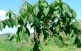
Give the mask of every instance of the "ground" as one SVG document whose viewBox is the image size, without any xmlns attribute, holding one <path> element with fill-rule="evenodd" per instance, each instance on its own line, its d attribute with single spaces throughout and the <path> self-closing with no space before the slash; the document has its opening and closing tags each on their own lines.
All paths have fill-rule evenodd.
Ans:
<svg viewBox="0 0 82 51">
<path fill-rule="evenodd" d="M 24 40 L 25 41 L 22 41 L 17 44 L 12 40 L 13 41 L 8 41 L 6 36 L 0 36 L 0 51 L 29 51 L 33 48 L 33 44 Z M 49 42 L 47 43 L 50 43 L 46 46 L 47 45 L 42 45 L 42 49 L 44 49 L 41 51 L 81 51 L 81 49 L 76 47 L 75 45 L 73 46 L 65 46 L 62 48 L 61 48 L 58 46 L 54 44 L 53 46 L 53 43 Z"/>
</svg>

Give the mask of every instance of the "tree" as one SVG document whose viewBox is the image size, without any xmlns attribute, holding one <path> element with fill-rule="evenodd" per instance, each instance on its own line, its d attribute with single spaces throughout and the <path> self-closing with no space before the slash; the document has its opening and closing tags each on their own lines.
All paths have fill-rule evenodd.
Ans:
<svg viewBox="0 0 82 51">
<path fill-rule="evenodd" d="M 58 45 L 62 47 L 63 45 L 63 41 L 60 35 L 59 36 L 59 32 L 63 32 L 64 31 L 67 36 L 68 34 L 71 38 L 70 39 L 71 43 L 69 44 L 74 44 L 72 43 L 78 44 L 78 42 L 75 41 L 79 41 L 80 41 L 80 36 L 76 36 L 81 33 L 78 32 L 80 32 L 80 28 L 77 27 L 78 23 L 77 21 L 75 22 L 71 21 L 73 20 L 77 20 L 75 19 L 77 16 L 75 10 L 71 9 L 66 3 L 62 2 L 62 0 L 56 0 L 52 3 L 50 5 L 45 1 L 47 0 L 39 0 L 38 3 L 37 3 L 34 5 L 32 5 L 25 1 L 23 5 L 21 7 L 19 13 L 19 15 L 15 14 L 13 11 L 9 10 L 6 15 L 8 18 L 9 19 L 6 19 L 0 23 L 0 29 L 1 31 L 4 27 L 5 29 L 6 24 L 9 28 L 12 27 L 12 29 L 14 25 L 15 26 L 17 27 L 19 25 L 18 29 L 15 35 L 17 41 L 18 43 L 21 39 L 21 35 L 23 35 L 23 36 L 26 40 L 26 36 L 29 37 L 30 35 L 29 29 L 27 28 L 27 24 L 31 25 L 29 26 L 33 28 L 34 28 L 34 38 L 35 42 L 34 46 L 33 51 L 40 51 L 39 47 L 40 45 L 40 41 L 39 39 L 41 34 L 45 35 L 44 36 L 44 41 L 51 36 L 57 36 L 55 37 L 56 39 L 54 40 L 57 40 L 57 43 L 60 42 L 60 45 Z M 74 39 L 78 39 L 79 40 L 74 41 L 76 40 Z M 49 33 L 50 32 L 52 33 Z"/>
</svg>

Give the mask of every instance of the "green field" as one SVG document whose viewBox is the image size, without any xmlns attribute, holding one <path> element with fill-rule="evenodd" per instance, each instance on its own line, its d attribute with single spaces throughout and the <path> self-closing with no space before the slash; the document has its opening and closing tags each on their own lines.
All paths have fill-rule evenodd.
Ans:
<svg viewBox="0 0 82 51">
<path fill-rule="evenodd" d="M 24 40 L 18 43 L 18 45 L 15 41 L 14 43 L 14 40 L 10 41 L 7 40 L 7 36 L 5 35 L 0 35 L 0 51 L 30 51 L 33 47 L 33 45 L 30 41 L 28 42 Z M 78 49 L 75 45 L 73 46 L 65 46 L 62 48 L 61 48 L 56 45 L 54 44 L 56 43 L 51 43 L 54 41 L 50 40 L 52 41 L 47 41 L 49 42 L 45 41 L 49 44 L 47 45 L 43 45 L 43 42 L 42 45 L 42 51 L 81 51 L 79 47 Z M 66 39 L 66 38 L 65 37 L 65 39 Z M 68 41 L 67 40 L 67 42 L 68 42 Z"/>
</svg>

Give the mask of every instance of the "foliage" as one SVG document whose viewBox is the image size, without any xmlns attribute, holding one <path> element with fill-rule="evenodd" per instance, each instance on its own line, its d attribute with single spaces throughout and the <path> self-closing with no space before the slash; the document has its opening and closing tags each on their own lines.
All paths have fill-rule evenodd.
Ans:
<svg viewBox="0 0 82 51">
<path fill-rule="evenodd" d="M 6 15 L 8 18 L 9 19 L 6 19 L 0 23 L 0 29 L 1 31 L 4 27 L 5 29 L 6 24 L 9 28 L 11 27 L 13 28 L 14 26 L 18 27 L 18 29 L 15 35 L 17 41 L 18 43 L 21 39 L 21 33 L 23 36 L 23 38 L 27 39 L 26 36 L 26 34 L 28 38 L 30 36 L 30 32 L 28 28 L 27 29 L 27 24 L 29 24 L 31 28 L 34 28 L 34 42 L 35 40 L 34 50 L 32 51 L 37 51 L 35 50 L 39 51 L 40 49 L 38 47 L 40 43 L 38 43 L 40 36 L 42 33 L 44 36 L 44 40 L 45 40 L 51 36 L 57 36 L 55 35 L 59 36 L 60 32 L 63 32 L 64 31 L 66 35 L 70 35 L 73 30 L 73 35 L 71 37 L 70 41 L 73 41 L 69 43 L 72 44 L 74 43 L 78 45 L 77 46 L 79 45 L 77 44 L 81 44 L 76 41 L 80 41 L 80 37 L 81 36 L 77 35 L 81 33 L 78 33 L 82 31 L 77 27 L 76 28 L 77 24 L 78 26 L 77 21 L 73 22 L 72 20 L 75 20 L 75 19 L 77 16 L 75 11 L 69 7 L 70 6 L 60 0 L 56 0 L 52 3 L 50 5 L 45 1 L 47 0 L 39 0 L 38 3 L 37 3 L 34 5 L 29 4 L 28 2 L 24 2 L 24 3 L 21 7 L 19 13 L 19 15 L 15 14 L 13 11 L 9 10 Z M 63 43 L 62 45 L 63 41 L 63 40 L 60 38 L 61 39 L 56 38 L 56 40 L 55 38 L 56 42 L 62 41 L 62 42 L 58 43 L 61 45 L 58 45 L 63 47 Z M 56 19 L 56 23 L 55 21 Z M 77 37 L 79 38 L 76 38 Z"/>
</svg>

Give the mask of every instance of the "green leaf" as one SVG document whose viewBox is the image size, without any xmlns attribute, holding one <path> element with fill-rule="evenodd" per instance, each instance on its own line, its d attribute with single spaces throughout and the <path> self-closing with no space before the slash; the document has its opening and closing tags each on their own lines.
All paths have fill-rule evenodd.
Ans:
<svg viewBox="0 0 82 51">
<path fill-rule="evenodd" d="M 32 15 L 29 15 L 29 22 L 34 23 L 34 19 Z"/>
<path fill-rule="evenodd" d="M 47 0 L 38 0 L 41 2 L 45 2 Z"/>
<path fill-rule="evenodd" d="M 25 11 L 22 9 L 21 8 L 19 12 L 22 17 L 25 18 L 28 16 L 27 11 Z"/>
<path fill-rule="evenodd" d="M 3 23 L 1 21 L 0 25 L 0 29 L 2 32 L 3 27 Z"/>
<path fill-rule="evenodd" d="M 45 15 L 46 17 L 49 11 L 49 7 L 45 8 L 44 8 L 43 12 Z"/>
<path fill-rule="evenodd" d="M 16 27 L 18 24 L 18 19 L 15 19 L 13 20 Z"/>
<path fill-rule="evenodd" d="M 15 35 L 13 34 L 12 34 L 8 37 L 9 41 L 13 40 Z"/>
<path fill-rule="evenodd" d="M 81 38 L 82 37 L 78 36 L 79 41 L 81 42 Z"/>
<path fill-rule="evenodd" d="M 20 39 L 19 35 L 17 35 L 16 40 L 18 42 L 20 42 Z"/>
<path fill-rule="evenodd" d="M 63 47 L 63 43 L 58 37 L 54 37 L 56 38 L 54 39 L 56 44 L 60 47 Z"/>
<path fill-rule="evenodd" d="M 69 22 L 69 18 L 66 18 L 67 22 Z"/>
<path fill-rule="evenodd" d="M 22 34 L 24 39 L 27 41 L 28 41 L 29 35 L 28 37 L 28 33 L 24 34 L 26 33 Z"/>
<path fill-rule="evenodd" d="M 62 1 L 60 0 L 55 0 L 55 2 L 60 3 Z"/>
<path fill-rule="evenodd" d="M 11 20 L 11 12 L 9 12 L 9 17 Z"/>
<path fill-rule="evenodd" d="M 14 26 L 12 24 L 9 20 L 10 19 L 6 19 L 5 21 L 7 25 L 9 28 Z"/>
<path fill-rule="evenodd" d="M 59 11 L 57 10 L 55 11 L 54 12 L 54 16 L 57 16 L 59 13 Z"/>
<path fill-rule="evenodd" d="M 46 29 L 45 28 L 43 29 L 44 41 L 47 39 L 49 35 Z"/>
<path fill-rule="evenodd" d="M 47 3 L 40 3 L 45 7 L 47 7 Z"/>
<path fill-rule="evenodd" d="M 70 38 L 70 45 L 74 45 L 73 44 L 76 38 L 76 36 L 74 36 Z"/>
<path fill-rule="evenodd" d="M 19 34 L 20 40 L 24 40 L 25 38 L 25 32 L 24 31 L 20 31 Z"/>
<path fill-rule="evenodd" d="M 3 22 L 3 28 L 7 27 L 6 26 L 6 24 L 4 20 Z"/>
<path fill-rule="evenodd" d="M 14 23 L 13 19 L 10 23 L 10 25 L 13 29 L 14 25 Z"/>
<path fill-rule="evenodd" d="M 34 22 L 35 20 L 34 24 L 40 24 L 39 19 L 36 17 L 34 17 Z"/>
<path fill-rule="evenodd" d="M 16 41 L 17 43 L 21 41 L 20 40 L 19 33 L 16 33 L 15 35 Z"/>
<path fill-rule="evenodd" d="M 18 24 L 23 25 L 25 20 L 23 19 L 25 18 L 21 17 L 18 19 Z"/>
<path fill-rule="evenodd" d="M 76 12 L 74 11 L 76 10 L 72 10 L 72 14 L 73 18 L 76 18 L 77 16 Z"/>
<path fill-rule="evenodd" d="M 6 18 L 8 16 L 9 12 L 7 10 L 6 14 Z"/>
<path fill-rule="evenodd" d="M 33 13 L 33 11 L 34 7 L 31 5 L 30 4 L 28 11 L 32 13 Z"/>
<path fill-rule="evenodd" d="M 10 10 L 6 12 L 6 18 L 7 16 L 11 19 L 13 12 Z"/>
<path fill-rule="evenodd" d="M 26 31 L 26 27 L 22 26 L 24 27 L 22 28 L 25 33 Z"/>
<path fill-rule="evenodd" d="M 55 8 L 59 7 L 64 3 L 59 2 L 61 3 L 57 3 L 57 1 L 54 5 Z"/>
<path fill-rule="evenodd" d="M 24 15 L 25 11 L 23 9 L 19 9 L 21 10 L 19 11 L 20 15 Z"/>
<path fill-rule="evenodd" d="M 6 25 L 10 28 L 11 26 L 13 29 L 15 21 L 12 20 L 14 19 L 5 19 L 3 23 L 4 25 L 4 29 Z"/>
<path fill-rule="evenodd" d="M 23 7 L 24 10 L 27 11 L 27 5 L 26 3 Z"/>
<path fill-rule="evenodd" d="M 70 38 L 71 38 L 73 34 L 73 29 L 72 32 L 70 34 Z"/>
<path fill-rule="evenodd" d="M 69 14 L 70 14 L 70 10 L 68 6 L 69 5 L 63 4 L 62 3 L 62 7 L 65 12 Z"/>
<path fill-rule="evenodd" d="M 28 28 L 26 26 L 26 32 L 28 35 L 29 36 L 30 36 L 30 32 Z"/>
<path fill-rule="evenodd" d="M 21 30 L 19 33 L 20 39 L 23 39 L 23 36 L 21 35 L 24 35 L 24 31 Z"/>
<path fill-rule="evenodd" d="M 72 23 L 73 27 L 79 29 L 80 29 L 79 25 L 79 21 L 78 20 L 74 20 L 76 21 Z"/>
<path fill-rule="evenodd" d="M 33 11 L 36 16 L 37 16 L 37 15 L 39 11 L 39 10 L 38 6 L 35 6 Z"/>
<path fill-rule="evenodd" d="M 63 27 L 63 23 L 64 22 L 60 21 L 60 26 Z"/>
</svg>

